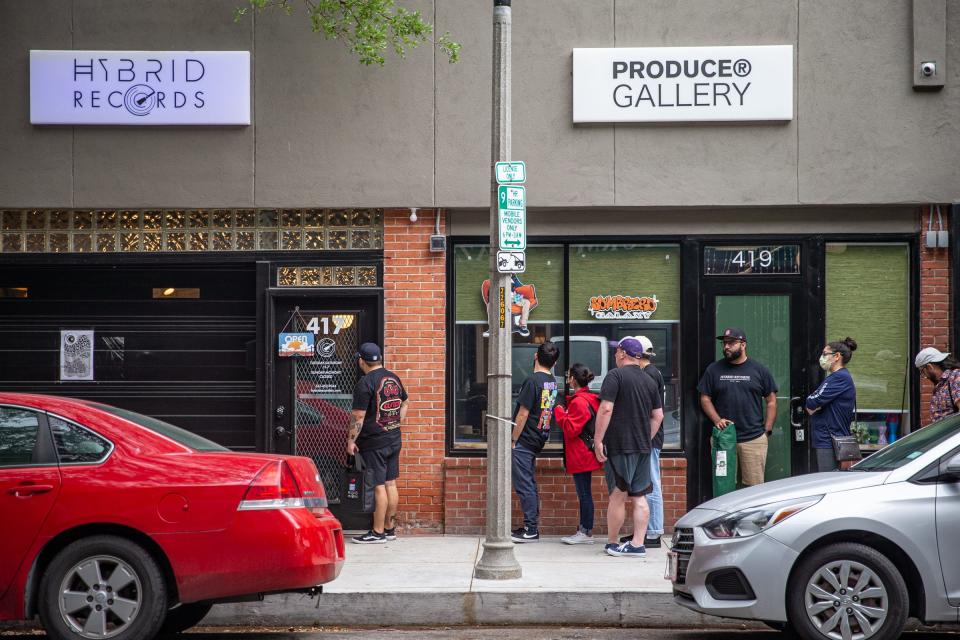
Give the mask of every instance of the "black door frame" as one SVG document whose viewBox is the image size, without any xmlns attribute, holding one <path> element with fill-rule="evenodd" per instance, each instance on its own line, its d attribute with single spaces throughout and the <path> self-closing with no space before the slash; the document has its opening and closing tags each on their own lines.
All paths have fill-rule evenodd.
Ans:
<svg viewBox="0 0 960 640">
<path fill-rule="evenodd" d="M 791 386 L 788 398 L 804 397 L 818 384 L 818 372 L 810 365 L 812 345 L 823 344 L 824 308 L 823 238 L 818 236 L 783 235 L 779 236 L 708 236 L 686 239 L 683 244 L 684 315 L 682 320 L 687 331 L 696 326 L 696 347 L 686 349 L 683 362 L 684 410 L 684 447 L 687 452 L 687 507 L 692 508 L 712 497 L 712 485 L 709 436 L 710 428 L 699 406 L 699 395 L 696 391 L 699 378 L 707 366 L 716 359 L 715 307 L 710 303 L 715 295 L 787 294 L 791 296 L 791 334 L 790 338 Z M 795 244 L 800 246 L 800 273 L 788 275 L 736 275 L 724 276 L 703 274 L 704 247 L 730 244 L 746 245 Z M 791 426 L 791 475 L 806 473 L 810 467 L 809 434 L 807 417 L 804 413 L 800 420 L 806 435 L 803 442 L 797 442 Z"/>
<path fill-rule="evenodd" d="M 274 338 L 277 333 L 276 318 L 277 308 L 280 303 L 323 301 L 318 304 L 325 306 L 337 305 L 347 310 L 362 301 L 373 304 L 375 312 L 372 322 L 375 328 L 373 339 L 382 346 L 384 334 L 384 301 L 383 288 L 345 288 L 341 289 L 269 288 L 265 290 L 264 335 L 262 356 L 264 361 L 263 390 L 262 398 L 263 406 L 262 422 L 258 426 L 263 438 L 264 451 L 278 452 L 277 437 L 275 433 L 276 387 L 276 343 Z M 284 419 L 288 422 L 278 426 L 289 427 L 289 412 Z"/>
</svg>

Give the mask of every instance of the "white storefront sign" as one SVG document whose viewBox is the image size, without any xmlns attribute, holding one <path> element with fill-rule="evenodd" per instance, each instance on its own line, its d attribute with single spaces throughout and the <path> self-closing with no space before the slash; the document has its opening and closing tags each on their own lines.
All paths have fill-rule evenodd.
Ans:
<svg viewBox="0 0 960 640">
<path fill-rule="evenodd" d="M 711 122 L 734 121 L 788 121 L 793 119 L 794 58 L 792 45 L 767 46 L 615 48 L 577 48 L 573 50 L 573 122 L 578 123 L 621 122 Z"/>
<path fill-rule="evenodd" d="M 30 111 L 32 124 L 69 125 L 250 125 L 250 54 L 246 51 L 151 51 L 30 50 Z"/>
</svg>

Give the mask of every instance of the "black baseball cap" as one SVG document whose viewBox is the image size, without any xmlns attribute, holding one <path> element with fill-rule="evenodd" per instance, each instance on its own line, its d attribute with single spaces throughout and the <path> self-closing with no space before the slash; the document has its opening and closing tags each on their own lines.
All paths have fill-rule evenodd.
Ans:
<svg viewBox="0 0 960 640">
<path fill-rule="evenodd" d="M 723 333 L 715 338 L 718 340 L 733 339 L 747 341 L 746 333 L 742 329 L 734 327 L 729 327 L 724 329 Z"/>
<path fill-rule="evenodd" d="M 382 352 L 377 344 L 368 342 L 360 345 L 359 350 L 356 355 L 356 357 L 370 363 L 380 362 L 382 359 Z"/>
</svg>

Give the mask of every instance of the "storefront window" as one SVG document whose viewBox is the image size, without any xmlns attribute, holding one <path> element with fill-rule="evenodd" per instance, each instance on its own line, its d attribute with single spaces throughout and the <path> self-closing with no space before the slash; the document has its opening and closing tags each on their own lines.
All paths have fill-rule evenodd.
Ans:
<svg viewBox="0 0 960 640">
<path fill-rule="evenodd" d="M 456 247 L 454 253 L 455 288 L 454 371 L 454 446 L 463 449 L 486 448 L 487 366 L 488 351 L 486 299 L 489 294 L 489 246 L 462 245 Z M 525 272 L 514 277 L 512 290 L 508 298 L 513 313 L 512 392 L 514 403 L 525 379 L 532 373 L 534 355 L 539 345 L 548 340 L 555 342 L 562 352 L 555 371 L 559 385 L 563 385 L 563 246 L 536 246 L 527 249 Z M 558 429 L 552 429 L 548 448 L 560 449 L 563 436 Z"/>
<path fill-rule="evenodd" d="M 857 393 L 857 417 L 852 429 L 864 449 L 879 448 L 906 434 L 910 424 L 910 414 L 908 382 L 911 371 L 909 340 L 911 322 L 909 282 L 909 247 L 905 244 L 877 244 L 829 243 L 826 247 L 826 335 L 828 341 L 842 340 L 848 336 L 857 340 L 858 347 L 848 367 L 855 381 Z"/>
<path fill-rule="evenodd" d="M 512 300 L 515 322 L 512 353 L 512 375 L 514 400 L 527 376 L 532 372 L 534 355 L 539 344 L 550 340 L 560 348 L 561 356 L 555 368 L 558 385 L 564 385 L 563 372 L 573 362 L 585 363 L 597 375 L 590 388 L 598 392 L 606 374 L 614 365 L 614 351 L 607 343 L 629 335 L 645 335 L 653 341 L 657 354 L 653 362 L 662 372 L 666 383 L 664 428 L 667 448 L 680 448 L 679 355 L 680 279 L 678 246 L 604 245 L 528 247 L 525 273 L 516 276 Z M 454 307 L 455 325 L 453 335 L 454 385 L 454 447 L 458 449 L 485 448 L 486 444 L 487 361 L 486 308 L 489 250 L 485 245 L 458 245 L 454 251 Z M 559 450 L 563 435 L 555 427 L 547 448 Z M 569 281 L 564 282 L 564 251 L 568 251 Z M 527 311 L 526 333 L 521 328 L 523 311 Z M 564 322 L 569 319 L 570 333 L 568 338 L 564 330 Z"/>
<path fill-rule="evenodd" d="M 607 372 L 614 367 L 614 351 L 607 342 L 629 336 L 643 335 L 650 339 L 656 352 L 652 362 L 662 373 L 666 384 L 663 425 L 666 448 L 681 448 L 679 329 L 681 289 L 679 247 L 672 245 L 643 246 L 639 245 L 574 245 L 569 248 L 569 279 L 568 310 L 570 322 L 570 363 L 583 362 L 597 375 L 590 387 L 598 391 Z"/>
</svg>

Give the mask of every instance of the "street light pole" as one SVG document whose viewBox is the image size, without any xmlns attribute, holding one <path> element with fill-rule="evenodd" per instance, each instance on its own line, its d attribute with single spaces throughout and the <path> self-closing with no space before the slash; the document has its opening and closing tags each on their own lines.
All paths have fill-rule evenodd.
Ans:
<svg viewBox="0 0 960 640">
<path fill-rule="evenodd" d="M 485 538 L 482 555 L 475 569 L 474 576 L 479 579 L 503 580 L 521 578 L 522 570 L 515 557 L 510 534 L 511 510 L 511 447 L 512 443 L 511 370 L 512 322 L 510 305 L 511 295 L 511 275 L 498 273 L 495 256 L 499 247 L 498 188 L 495 172 L 495 163 L 509 161 L 511 156 L 511 0 L 494 0 L 493 28 L 492 147 L 490 231 L 490 291 L 488 307 L 489 342 L 488 347 L 488 397 L 486 418 L 487 440 L 487 493 Z"/>
</svg>

